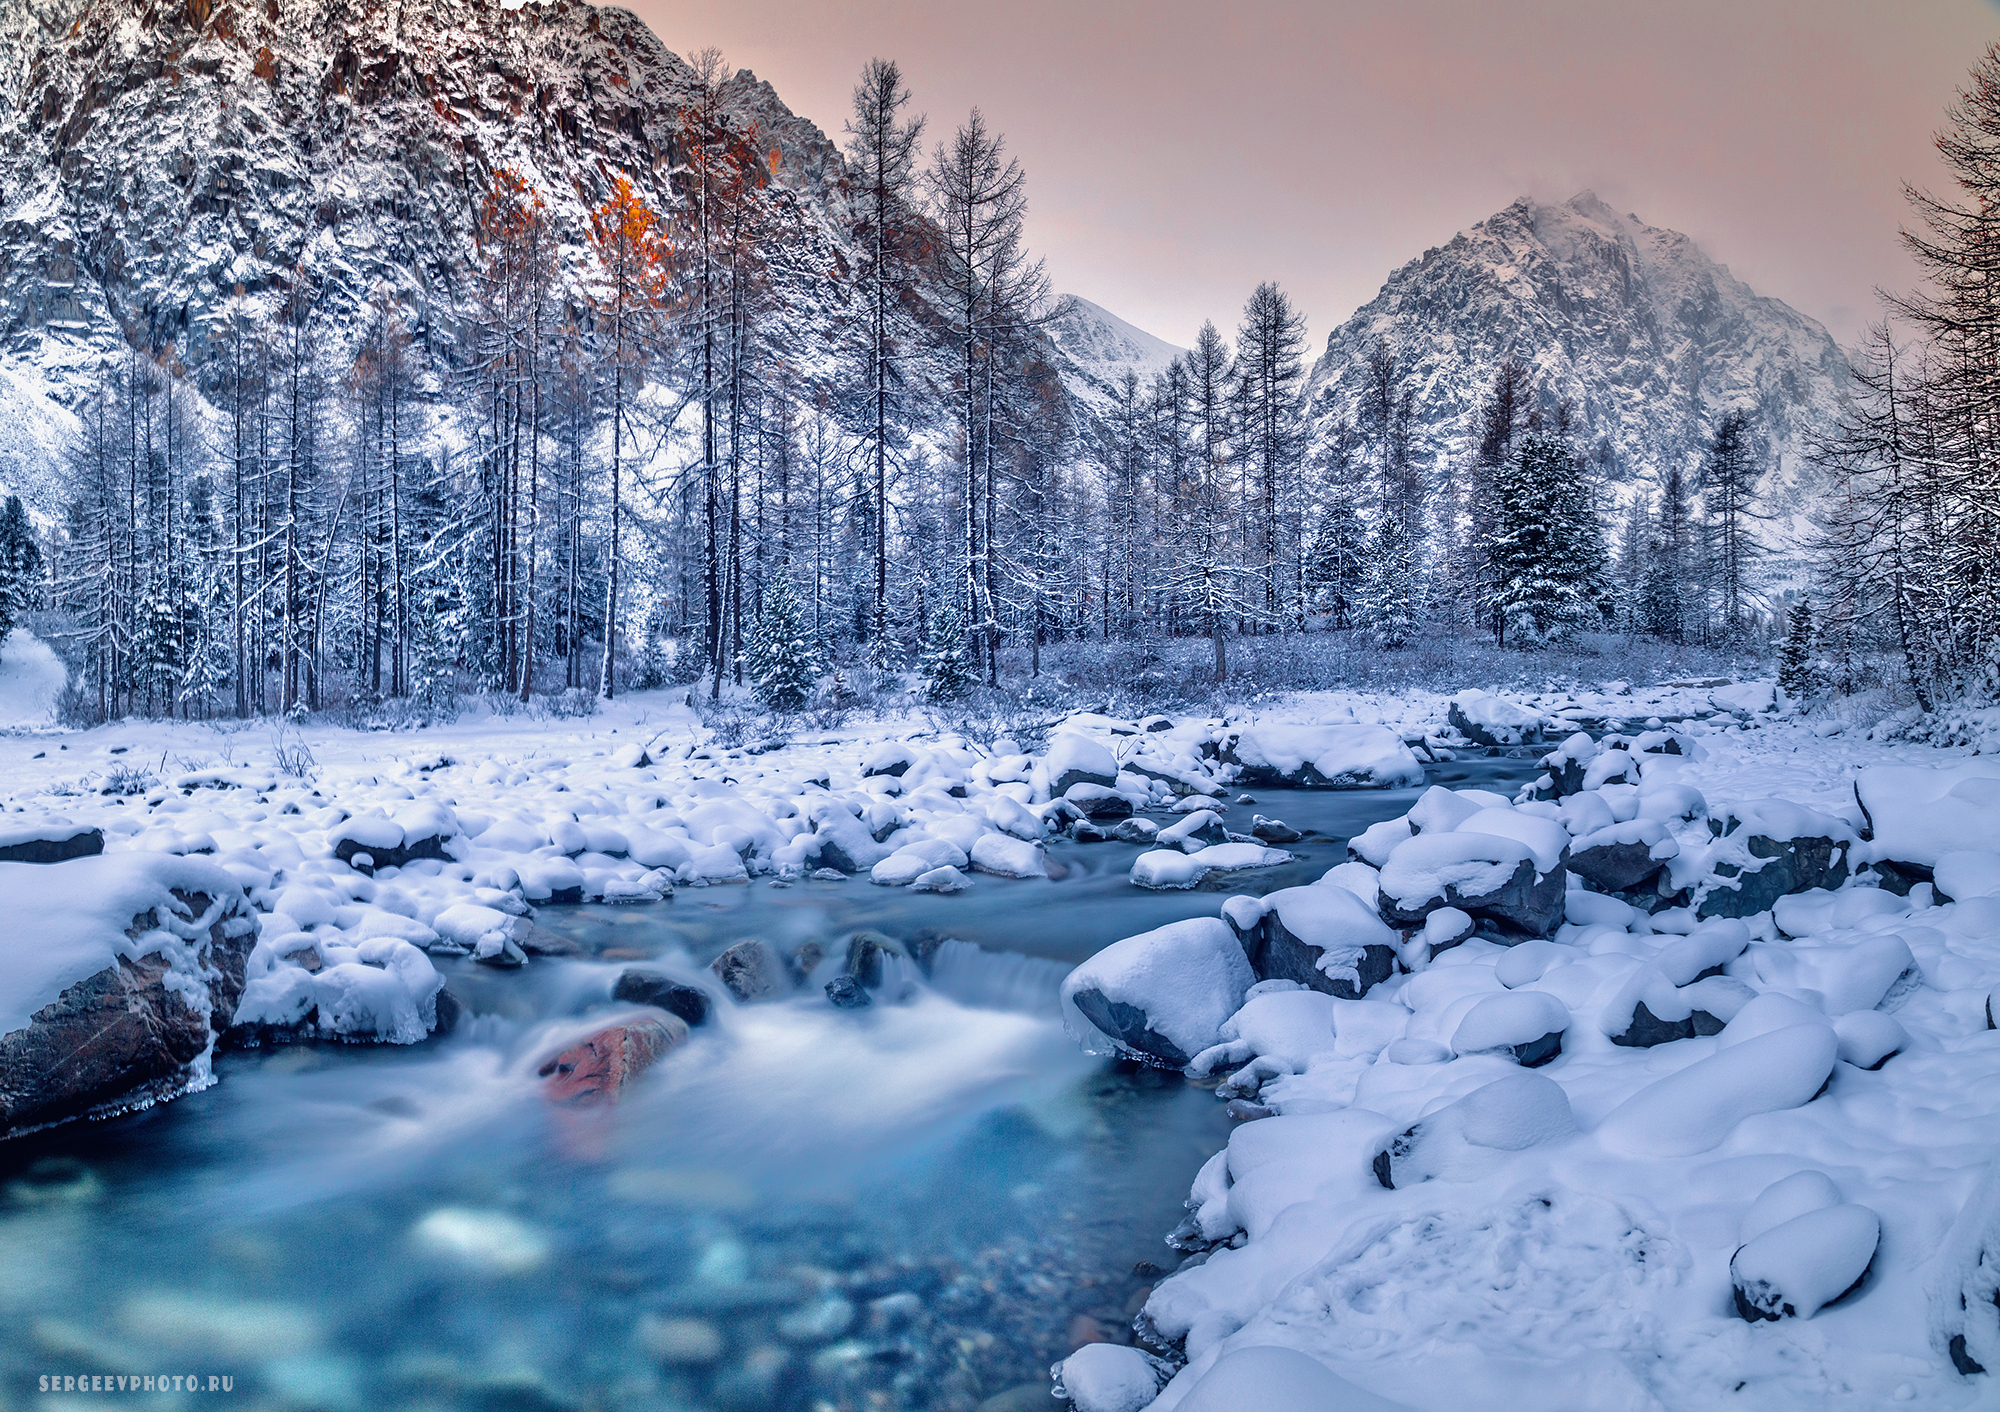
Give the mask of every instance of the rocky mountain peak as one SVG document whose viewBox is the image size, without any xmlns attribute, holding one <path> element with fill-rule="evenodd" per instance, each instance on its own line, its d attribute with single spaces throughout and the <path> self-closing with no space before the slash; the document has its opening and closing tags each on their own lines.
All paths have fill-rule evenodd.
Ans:
<svg viewBox="0 0 2000 1412">
<path fill-rule="evenodd" d="M 1802 453 L 1809 434 L 1837 413 L 1846 396 L 1847 360 L 1821 324 L 1740 282 L 1684 235 L 1615 211 L 1589 190 L 1556 205 L 1524 197 L 1393 272 L 1376 297 L 1332 332 L 1309 380 L 1315 418 L 1323 425 L 1358 416 L 1368 361 L 1379 345 L 1393 350 L 1414 397 L 1417 453 L 1441 466 L 1470 454 L 1477 408 L 1502 360 L 1514 355 L 1532 366 L 1543 403 L 1570 402 L 1586 445 L 1597 453 L 1615 481 L 1637 482 L 1676 462 L 1693 469 L 1720 414 L 1739 407 L 1750 411 L 1769 456 L 1772 504 L 1781 512 L 1798 507 Z"/>
</svg>

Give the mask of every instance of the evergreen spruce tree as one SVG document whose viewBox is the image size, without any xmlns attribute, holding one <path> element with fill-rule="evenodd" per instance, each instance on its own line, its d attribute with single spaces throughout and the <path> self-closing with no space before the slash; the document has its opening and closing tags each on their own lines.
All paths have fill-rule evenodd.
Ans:
<svg viewBox="0 0 2000 1412">
<path fill-rule="evenodd" d="M 802 708 L 815 691 L 822 663 L 788 583 L 780 575 L 767 591 L 763 609 L 745 653 L 745 668 L 755 694 L 768 709 L 786 711 Z"/>
<path fill-rule="evenodd" d="M 954 600 L 933 607 L 927 618 L 919 667 L 923 698 L 928 702 L 940 703 L 958 699 L 968 692 L 974 680 L 966 649 L 966 628 L 963 614 Z"/>
<path fill-rule="evenodd" d="M 38 598 L 42 559 L 40 548 L 19 496 L 9 496 L 0 515 L 0 644 L 4 641 L 26 611 L 33 607 Z"/>
<path fill-rule="evenodd" d="M 1803 703 L 1816 694 L 1819 688 L 1819 674 L 1813 659 L 1814 633 L 1813 617 L 1809 602 L 1803 599 L 1789 610 L 1786 636 L 1780 652 L 1778 679 L 1779 689 L 1794 703 Z"/>
<path fill-rule="evenodd" d="M 1417 566 L 1416 549 L 1400 517 L 1392 511 L 1384 513 L 1378 521 L 1371 548 L 1367 577 L 1361 592 L 1359 624 L 1380 648 L 1394 649 L 1406 646 L 1416 632 L 1420 616 L 1421 585 Z"/>
<path fill-rule="evenodd" d="M 1539 432 L 1529 434 L 1496 479 L 1497 534 L 1489 555 L 1495 573 L 1495 598 L 1506 637 L 1525 648 L 1567 641 L 1580 630 L 1601 623 L 1606 584 L 1604 547 L 1583 470 L 1566 436 Z"/>
<path fill-rule="evenodd" d="M 1337 491 L 1334 499 L 1319 516 L 1304 568 L 1305 584 L 1310 610 L 1329 616 L 1335 629 L 1353 627 L 1359 606 L 1358 600 L 1367 576 L 1363 528 L 1354 511 L 1351 497 Z"/>
</svg>

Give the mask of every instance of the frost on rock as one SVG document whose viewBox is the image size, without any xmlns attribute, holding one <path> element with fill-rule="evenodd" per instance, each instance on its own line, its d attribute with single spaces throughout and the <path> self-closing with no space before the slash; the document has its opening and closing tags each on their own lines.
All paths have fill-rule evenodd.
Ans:
<svg viewBox="0 0 2000 1412">
<path fill-rule="evenodd" d="M 1255 975 L 1230 927 L 1218 918 L 1199 918 L 1175 923 L 1116 942 L 1073 970 L 1062 985 L 1063 1000 L 1126 1054 L 1177 1069 L 1218 1042 L 1220 1027 L 1239 1009 Z"/>
<path fill-rule="evenodd" d="M 235 877 L 210 860 L 165 853 L 123 852 L 48 864 L 0 863 L 0 896 L 7 898 L 8 925 L 0 941 L 0 1136 L 94 1112 L 142 1105 L 206 1083 L 208 1058 L 241 992 L 252 927 Z"/>
</svg>

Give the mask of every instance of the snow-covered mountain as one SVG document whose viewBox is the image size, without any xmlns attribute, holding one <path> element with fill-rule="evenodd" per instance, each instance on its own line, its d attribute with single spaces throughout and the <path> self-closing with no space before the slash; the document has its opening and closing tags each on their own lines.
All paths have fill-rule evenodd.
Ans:
<svg viewBox="0 0 2000 1412">
<path fill-rule="evenodd" d="M 629 12 L 562 0 L 510 8 L 484 0 L 429 0 L 419 5 L 323 0 L 234 5 L 227 0 L 0 0 L 0 348 L 63 385 L 105 345 L 130 335 L 198 362 L 221 305 L 238 286 L 267 311 L 300 266 L 318 283 L 332 330 L 386 283 L 428 344 L 446 343 L 470 298 L 478 206 L 498 168 L 519 169 L 549 204 L 570 273 L 580 270 L 586 214 L 624 173 L 658 209 L 667 209 L 681 111 L 696 91 L 692 71 Z M 726 109 L 741 130 L 754 125 L 777 182 L 796 192 L 813 217 L 801 232 L 822 268 L 838 268 L 839 154 L 823 133 L 785 108 L 770 87 L 745 70 L 727 82 Z"/>
<path fill-rule="evenodd" d="M 1739 407 L 1749 410 L 1772 455 L 1768 500 L 1781 513 L 1799 508 L 1804 440 L 1838 411 L 1846 395 L 1848 360 L 1822 325 L 1737 280 L 1684 235 L 1646 225 L 1584 192 L 1557 206 L 1523 199 L 1395 271 L 1375 298 L 1332 332 L 1309 378 L 1315 421 L 1322 426 L 1357 413 L 1372 354 L 1384 343 L 1396 354 L 1413 390 L 1418 454 L 1457 459 L 1476 444 L 1475 416 L 1501 362 L 1511 354 L 1532 366 L 1543 402 L 1570 401 L 1590 449 L 1609 448 L 1614 478 L 1640 481 L 1676 459 L 1692 470 L 1719 414 Z"/>
<path fill-rule="evenodd" d="M 1048 333 L 1057 353 L 1057 365 L 1073 395 L 1099 410 L 1108 408 L 1127 371 L 1136 374 L 1143 390 L 1184 350 L 1134 326 L 1091 301 L 1073 295 L 1064 296 Z"/>
</svg>

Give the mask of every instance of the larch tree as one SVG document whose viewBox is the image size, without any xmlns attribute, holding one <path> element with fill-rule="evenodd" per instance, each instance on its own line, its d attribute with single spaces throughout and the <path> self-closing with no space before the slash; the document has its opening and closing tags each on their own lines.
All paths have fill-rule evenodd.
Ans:
<svg viewBox="0 0 2000 1412">
<path fill-rule="evenodd" d="M 989 130 L 977 107 L 948 142 L 939 145 L 924 179 L 931 214 L 941 233 L 939 254 L 957 363 L 966 619 L 975 653 L 974 671 L 983 663 L 989 681 L 997 680 L 998 612 L 995 587 L 992 421 L 981 415 L 982 391 L 991 409 L 990 384 L 982 381 L 982 355 L 990 360 L 996 334 L 1014 320 L 1023 293 L 1042 281 L 1039 264 L 1028 259 L 1022 238 L 1026 209 L 1026 178 L 1018 162 L 1006 155 L 1004 138 Z"/>
<path fill-rule="evenodd" d="M 1699 485 L 1713 532 L 1717 587 L 1724 634 L 1732 641 L 1740 637 L 1757 599 L 1752 575 L 1763 549 L 1754 534 L 1753 523 L 1770 517 L 1758 509 L 1755 497 L 1762 470 L 1747 411 L 1735 408 L 1720 417 L 1703 462 Z"/>
<path fill-rule="evenodd" d="M 1236 368 L 1242 453 L 1254 469 L 1256 504 L 1255 570 L 1261 582 L 1265 623 L 1283 622 L 1280 604 L 1280 508 L 1303 458 L 1305 439 L 1299 393 L 1304 374 L 1305 320 L 1275 282 L 1259 283 L 1245 306 L 1237 340 Z"/>
<path fill-rule="evenodd" d="M 871 58 L 853 95 L 853 113 L 847 125 L 849 167 L 860 193 L 857 232 L 868 258 L 860 280 L 868 304 L 867 381 L 869 412 L 865 449 L 873 471 L 874 640 L 878 659 L 888 643 L 888 579 L 889 459 L 902 383 L 894 314 L 909 277 L 910 211 L 915 191 L 917 157 L 925 118 L 902 116 L 911 98 L 895 61 Z"/>
<path fill-rule="evenodd" d="M 607 700 L 615 696 L 615 662 L 619 606 L 623 457 L 632 395 L 643 383 L 646 366 L 654 350 L 665 294 L 664 272 L 670 251 L 659 229 L 657 216 L 623 174 L 616 179 L 612 195 L 592 213 L 590 233 L 596 276 L 592 297 L 601 341 L 610 363 L 612 445 L 602 663 L 598 692 Z"/>
</svg>

